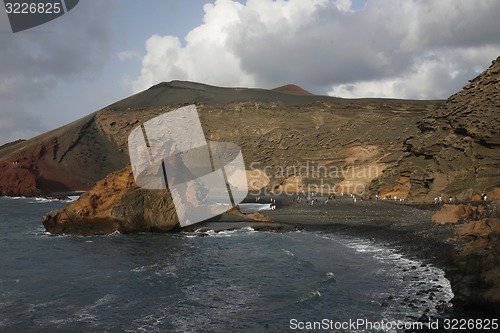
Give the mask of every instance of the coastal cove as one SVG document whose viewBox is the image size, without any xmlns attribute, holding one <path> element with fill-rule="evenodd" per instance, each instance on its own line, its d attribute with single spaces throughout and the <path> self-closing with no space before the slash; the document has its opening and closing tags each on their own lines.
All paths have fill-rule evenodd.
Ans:
<svg viewBox="0 0 500 333">
<path fill-rule="evenodd" d="M 66 332 L 70 331 L 149 332 L 287 331 L 292 318 L 302 323 L 326 319 L 342 321 L 363 317 L 375 322 L 397 321 L 430 322 L 443 318 L 464 319 L 496 319 L 500 313 L 500 130 L 500 56 L 491 66 L 446 100 L 347 99 L 309 94 L 291 94 L 281 89 L 225 88 L 187 81 L 162 82 L 71 123 L 28 140 L 19 140 L 0 146 L 0 196 L 1 276 L 0 331 Z M 49 198 L 52 193 L 81 193 L 77 200 L 61 200 Z M 237 155 L 222 148 L 236 147 Z M 185 139 L 181 133 L 196 134 Z"/>
<path fill-rule="evenodd" d="M 454 296 L 441 268 L 394 249 L 386 242 L 324 231 L 258 232 L 249 227 L 241 227 L 235 230 L 194 232 L 121 234 L 88 237 L 50 235 L 41 228 L 39 216 L 47 210 L 63 206 L 66 202 L 56 200 L 28 198 L 0 198 L 2 223 L 0 284 L 2 292 L 0 327 L 1 331 L 65 332 L 73 330 L 121 332 L 207 331 L 233 330 L 281 332 L 289 330 L 289 321 L 294 318 L 308 322 L 325 318 L 338 321 L 361 318 L 375 322 L 434 320 L 454 315 L 453 308 L 449 302 Z"/>
<path fill-rule="evenodd" d="M 293 204 L 292 198 L 274 197 L 279 209 L 262 213 L 279 222 L 239 222 L 235 219 L 197 225 L 193 232 L 118 234 L 87 237 L 64 235 L 60 236 L 47 234 L 40 225 L 40 215 L 49 210 L 64 206 L 68 201 L 38 198 L 0 198 L 3 225 L 2 252 L 2 290 L 8 291 L 3 295 L 1 327 L 24 329 L 36 326 L 40 332 L 63 332 L 72 327 L 105 328 L 110 332 L 127 331 L 123 323 L 117 324 L 118 318 L 130 316 L 131 307 L 144 307 L 144 312 L 135 313 L 128 323 L 134 332 L 141 327 L 153 332 L 166 329 L 196 331 L 194 325 L 208 324 L 207 332 L 222 329 L 255 329 L 265 326 L 269 332 L 281 332 L 288 325 L 286 318 L 309 312 L 301 320 L 319 320 L 323 317 L 341 321 L 363 315 L 373 321 L 401 320 L 410 322 L 443 318 L 494 318 L 494 312 L 453 306 L 453 286 L 447 278 L 453 269 L 453 243 L 443 242 L 454 234 L 452 226 L 432 224 L 428 220 L 438 207 L 384 202 L 353 201 L 345 195 L 325 204 L 307 205 Z M 183 319 L 173 319 L 167 312 L 173 306 Z M 350 284 L 343 297 L 336 293 Z M 243 321 L 233 319 L 233 314 L 239 318 L 246 313 Z M 190 283 L 181 282 L 188 274 Z M 267 310 L 262 312 L 255 309 L 256 305 Z M 216 321 L 226 311 L 228 316 Z M 197 311 L 204 314 L 200 317 L 196 316 Z M 30 296 L 27 290 L 36 291 Z"/>
</svg>

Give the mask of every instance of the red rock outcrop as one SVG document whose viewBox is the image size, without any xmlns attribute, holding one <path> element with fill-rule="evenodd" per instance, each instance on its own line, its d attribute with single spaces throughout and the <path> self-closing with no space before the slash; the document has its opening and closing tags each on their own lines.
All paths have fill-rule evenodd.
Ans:
<svg viewBox="0 0 500 333">
<path fill-rule="evenodd" d="M 58 210 L 48 213 L 44 218 L 43 223 L 47 231 L 56 234 L 79 234 L 83 235 L 106 234 L 118 231 L 123 233 L 147 231 L 168 231 L 174 228 L 178 223 L 172 199 L 168 190 L 143 190 L 135 185 L 131 167 L 129 166 L 124 169 L 110 174 L 100 181 L 90 190 L 85 193 L 76 201 Z"/>
<path fill-rule="evenodd" d="M 484 213 L 485 209 L 484 205 L 473 205 L 469 203 L 468 205 L 462 204 L 446 204 L 441 207 L 432 217 L 432 222 L 441 223 L 456 223 L 460 221 L 458 220 L 476 219 L 480 218 Z"/>
<path fill-rule="evenodd" d="M 94 187 L 85 193 L 76 201 L 59 210 L 53 211 L 44 216 L 43 224 L 47 231 L 54 234 L 74 234 L 85 235 L 108 234 L 116 231 L 124 233 L 139 232 L 164 232 L 169 231 L 177 227 L 179 222 L 172 198 L 168 190 L 148 190 L 137 187 L 135 183 L 131 167 L 128 166 L 122 170 L 111 173 L 102 180 L 98 181 Z M 260 213 L 242 214 L 238 209 L 231 209 L 227 214 L 235 215 L 244 220 L 264 222 L 270 221 Z"/>
</svg>

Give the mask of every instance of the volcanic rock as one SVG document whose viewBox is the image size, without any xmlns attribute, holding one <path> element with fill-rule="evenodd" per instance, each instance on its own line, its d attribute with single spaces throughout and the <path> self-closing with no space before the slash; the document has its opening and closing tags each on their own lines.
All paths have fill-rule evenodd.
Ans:
<svg viewBox="0 0 500 333">
<path fill-rule="evenodd" d="M 474 193 L 493 190 L 500 185 L 499 173 L 500 163 L 500 56 L 492 64 L 488 69 L 475 78 L 459 92 L 451 96 L 446 103 L 432 111 L 417 123 L 419 130 L 418 134 L 410 136 L 404 143 L 406 154 L 396 169 L 396 176 L 411 171 L 411 185 L 410 196 L 430 199 L 435 196 L 454 197 L 460 199 L 470 199 Z"/>
<path fill-rule="evenodd" d="M 47 231 L 53 234 L 67 234 L 90 235 L 108 234 L 115 232 L 127 233 L 136 232 L 166 232 L 178 227 L 179 222 L 176 208 L 181 210 L 180 206 L 175 207 L 169 190 L 148 190 L 140 188 L 135 183 L 131 167 L 128 166 L 121 170 L 111 173 L 102 180 L 98 181 L 92 189 L 84 193 L 79 199 L 63 208 L 50 212 L 44 217 L 43 224 Z M 225 214 L 237 216 L 239 221 L 244 220 L 263 222 L 269 222 L 269 219 L 257 212 L 250 214 L 243 214 L 237 209 L 232 209 Z"/>
<path fill-rule="evenodd" d="M 124 233 L 146 231 L 168 231 L 174 228 L 178 222 L 172 199 L 168 190 L 146 190 L 139 188 L 135 185 L 131 167 L 129 166 L 119 171 L 113 172 L 100 181 L 90 190 L 85 193 L 76 201 L 58 210 L 48 213 L 44 218 L 43 223 L 47 231 L 56 234 L 76 234 L 85 235 L 106 234 L 118 231 Z"/>
<path fill-rule="evenodd" d="M 465 308 L 477 310 L 482 310 L 486 312 L 495 312 L 500 315 L 500 268 L 498 264 L 500 261 L 500 218 L 489 218 L 470 222 L 457 226 L 456 231 L 457 235 L 467 242 L 465 246 L 460 249 L 458 254 L 454 258 L 455 269 L 448 272 L 447 276 L 453 287 L 455 304 Z"/>
<path fill-rule="evenodd" d="M 469 203 L 468 205 L 462 204 L 446 204 L 441 207 L 432 217 L 432 221 L 438 223 L 456 223 L 462 219 L 476 219 L 482 216 L 485 210 L 484 205 L 473 205 Z"/>
<path fill-rule="evenodd" d="M 88 190 L 96 181 L 105 177 L 108 173 L 123 168 L 128 162 L 128 157 L 124 151 L 118 148 L 115 140 L 109 133 L 105 132 L 96 119 L 96 114 L 92 114 L 70 124 L 25 141 L 20 141 L 0 147 L 0 195 L 7 195 L 12 196 L 19 195 L 28 196 L 55 195 L 60 192 Z"/>
</svg>

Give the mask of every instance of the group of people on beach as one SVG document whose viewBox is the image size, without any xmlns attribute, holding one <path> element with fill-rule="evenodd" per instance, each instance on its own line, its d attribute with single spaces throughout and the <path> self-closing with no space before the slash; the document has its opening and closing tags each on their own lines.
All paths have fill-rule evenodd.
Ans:
<svg viewBox="0 0 500 333">
<path fill-rule="evenodd" d="M 442 203 L 443 201 L 443 199 L 442 194 L 441 196 L 437 196 L 434 198 L 434 202 L 437 204 L 438 203 Z M 455 199 L 457 198 L 454 198 L 450 196 L 448 199 L 448 202 L 451 203 L 457 200 Z"/>
<path fill-rule="evenodd" d="M 321 200 L 318 198 L 312 198 L 318 195 L 318 193 L 311 192 L 313 193 L 306 193 L 303 197 L 299 194 L 293 197 L 293 202 L 298 204 L 303 202 L 311 205 L 318 204 Z M 378 194 L 375 195 L 375 200 L 384 200 L 405 201 L 405 197 L 401 196 L 399 197 L 395 195 L 393 196 L 389 195 L 381 196 Z M 336 199 L 336 195 L 332 194 L 325 197 L 321 194 L 321 198 L 324 204 L 328 204 L 332 200 Z M 434 203 L 438 204 L 443 203 L 443 195 L 439 195 L 434 197 Z M 354 194 L 348 194 L 354 202 L 362 201 L 361 197 Z M 270 198 L 270 209 L 275 211 L 276 207 L 276 201 L 274 198 Z M 486 201 L 488 197 L 487 193 L 484 191 L 480 194 L 481 201 Z M 456 201 L 456 197 L 451 197 L 451 195 L 448 199 L 448 203 L 452 203 Z M 256 202 L 260 202 L 261 197 L 256 197 Z M 337 195 L 344 197 L 344 193 L 341 193 Z M 368 198 L 372 201 L 372 195 Z"/>
<path fill-rule="evenodd" d="M 404 196 L 401 196 L 399 197 L 395 195 L 394 196 L 388 195 L 382 196 L 382 198 L 377 194 L 375 197 L 376 200 L 389 200 L 400 201 L 404 201 L 406 200 Z M 371 200 L 371 197 L 370 198 Z"/>
<path fill-rule="evenodd" d="M 317 198 L 312 198 L 312 196 L 316 196 L 316 193 L 313 193 L 309 194 L 306 196 L 305 194 L 303 199 L 300 195 L 294 196 L 293 201 L 295 203 L 299 203 L 304 202 L 307 204 L 314 205 L 315 203 L 319 203 L 319 199 Z M 334 195 L 330 195 L 323 200 L 324 204 L 328 204 L 330 200 L 332 200 L 336 198 L 336 196 Z"/>
</svg>

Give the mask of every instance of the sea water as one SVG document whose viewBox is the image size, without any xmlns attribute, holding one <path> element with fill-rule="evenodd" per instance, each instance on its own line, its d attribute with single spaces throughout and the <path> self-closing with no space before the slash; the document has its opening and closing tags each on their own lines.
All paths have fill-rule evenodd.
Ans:
<svg viewBox="0 0 500 333">
<path fill-rule="evenodd" d="M 361 332 L 398 331 L 380 327 L 381 322 L 412 322 L 425 313 L 429 316 L 437 315 L 436 306 L 446 304 L 453 296 L 442 270 L 405 257 L 393 250 L 372 241 L 318 232 L 293 232 L 287 233 L 255 232 L 251 228 L 222 232 L 166 234 L 150 233 L 87 237 L 51 235 L 45 232 L 41 223 L 42 215 L 67 203 L 55 200 L 24 198 L 0 198 L 0 332 L 288 332 L 300 326 L 319 322 L 338 323 L 361 320 L 377 325 L 371 329 L 361 327 L 340 330 Z"/>
</svg>

